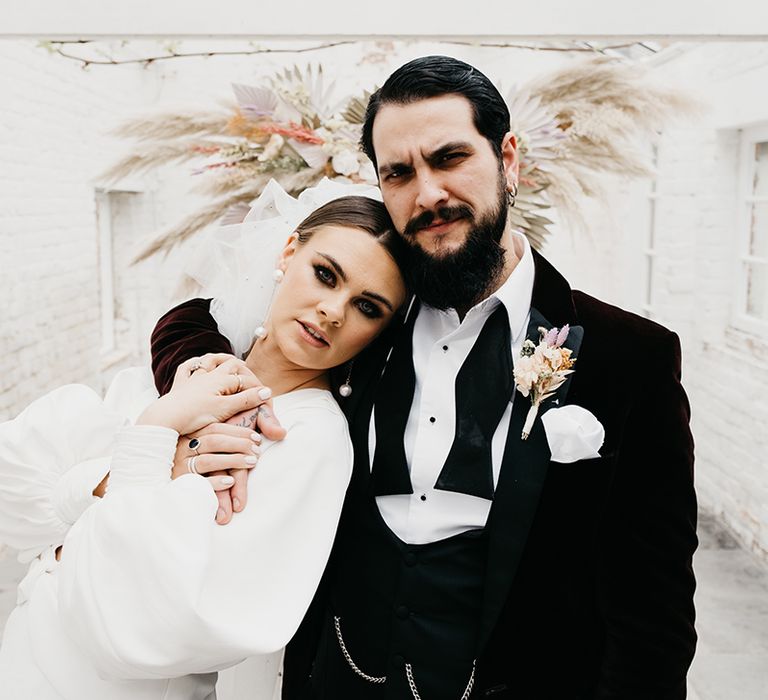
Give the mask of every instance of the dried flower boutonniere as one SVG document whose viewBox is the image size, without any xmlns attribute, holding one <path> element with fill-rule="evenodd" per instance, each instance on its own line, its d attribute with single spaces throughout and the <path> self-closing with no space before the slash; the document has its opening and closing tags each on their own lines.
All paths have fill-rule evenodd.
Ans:
<svg viewBox="0 0 768 700">
<path fill-rule="evenodd" d="M 570 328 L 567 324 L 560 329 L 553 328 L 549 330 L 539 327 L 540 339 L 538 345 L 529 339 L 523 343 L 519 359 L 515 364 L 514 373 L 515 385 L 524 397 L 531 396 L 531 405 L 522 432 L 522 439 L 526 440 L 529 435 L 541 404 L 546 399 L 553 395 L 564 382 L 569 374 L 573 373 L 572 367 L 576 358 L 571 358 L 571 350 L 562 346 L 568 335 Z"/>
</svg>

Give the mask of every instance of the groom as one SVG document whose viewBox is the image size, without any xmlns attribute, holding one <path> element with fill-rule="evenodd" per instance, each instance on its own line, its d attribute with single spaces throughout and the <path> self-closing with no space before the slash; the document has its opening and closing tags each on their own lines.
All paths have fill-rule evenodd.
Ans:
<svg viewBox="0 0 768 700">
<path fill-rule="evenodd" d="M 287 651 L 283 697 L 364 700 L 368 698 L 443 700 L 482 698 L 529 700 L 678 700 L 686 697 L 686 673 L 695 650 L 692 556 L 697 543 L 688 401 L 680 384 L 679 339 L 665 328 L 576 291 L 507 222 L 507 208 L 517 190 L 518 162 L 507 109 L 494 85 L 475 68 L 452 58 L 431 55 L 400 67 L 369 100 L 361 145 L 377 169 L 384 201 L 396 227 L 411 247 L 415 300 L 405 320 L 356 361 L 347 412 L 355 451 L 355 467 L 331 560 L 311 610 Z M 513 371 L 527 338 L 538 344 L 540 328 L 560 328 L 571 326 L 565 344 L 576 359 L 571 377 L 541 407 L 525 441 L 521 434 L 532 401 L 514 388 Z M 203 352 L 229 349 L 202 300 L 174 308 L 160 322 L 152 339 L 158 388 L 168 388 L 177 362 Z M 579 428 L 567 418 L 573 414 L 605 436 L 598 453 L 582 444 L 575 456 L 562 448 L 578 442 Z"/>
</svg>

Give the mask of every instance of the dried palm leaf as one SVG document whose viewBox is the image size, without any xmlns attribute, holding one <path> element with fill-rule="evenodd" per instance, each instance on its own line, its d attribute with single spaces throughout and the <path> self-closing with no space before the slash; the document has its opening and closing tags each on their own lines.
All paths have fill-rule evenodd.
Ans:
<svg viewBox="0 0 768 700">
<path fill-rule="evenodd" d="M 267 88 L 250 86 L 238 84 L 232 84 L 232 88 L 241 109 L 251 117 L 261 117 L 270 115 L 274 112 L 278 105 L 279 96 L 273 91 Z"/>
<path fill-rule="evenodd" d="M 350 123 L 362 125 L 364 122 L 368 102 L 372 93 L 365 91 L 362 97 L 354 97 L 349 100 L 342 114 L 343 118 Z"/>
</svg>

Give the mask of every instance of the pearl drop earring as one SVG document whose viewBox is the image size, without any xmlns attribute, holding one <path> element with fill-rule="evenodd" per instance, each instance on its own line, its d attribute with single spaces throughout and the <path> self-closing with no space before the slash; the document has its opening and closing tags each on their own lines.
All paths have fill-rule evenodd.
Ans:
<svg viewBox="0 0 768 700">
<path fill-rule="evenodd" d="M 265 326 L 262 324 L 257 327 L 254 331 L 254 336 L 257 340 L 262 339 L 266 337 L 268 332 Z M 280 283 L 284 277 L 284 272 L 281 268 L 276 268 L 272 274 L 273 278 L 276 283 Z M 272 299 L 270 299 L 270 308 L 272 303 Z M 273 297 L 274 295 L 274 289 L 273 291 Z"/>
<path fill-rule="evenodd" d="M 350 383 L 353 364 L 353 361 L 350 361 L 347 377 L 345 381 L 339 388 L 339 394 L 345 398 L 349 397 L 352 393 L 352 387 Z"/>
</svg>

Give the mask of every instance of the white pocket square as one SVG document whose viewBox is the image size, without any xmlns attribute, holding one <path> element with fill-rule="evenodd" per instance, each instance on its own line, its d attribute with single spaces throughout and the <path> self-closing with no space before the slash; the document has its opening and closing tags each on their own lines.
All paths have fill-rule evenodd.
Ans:
<svg viewBox="0 0 768 700">
<path fill-rule="evenodd" d="M 599 450 L 604 441 L 605 431 L 602 425 L 591 412 L 577 405 L 568 405 L 558 408 L 553 408 L 545 412 L 541 418 L 551 453 L 551 460 L 560 463 L 572 463 L 579 460 L 599 457 Z"/>
</svg>

